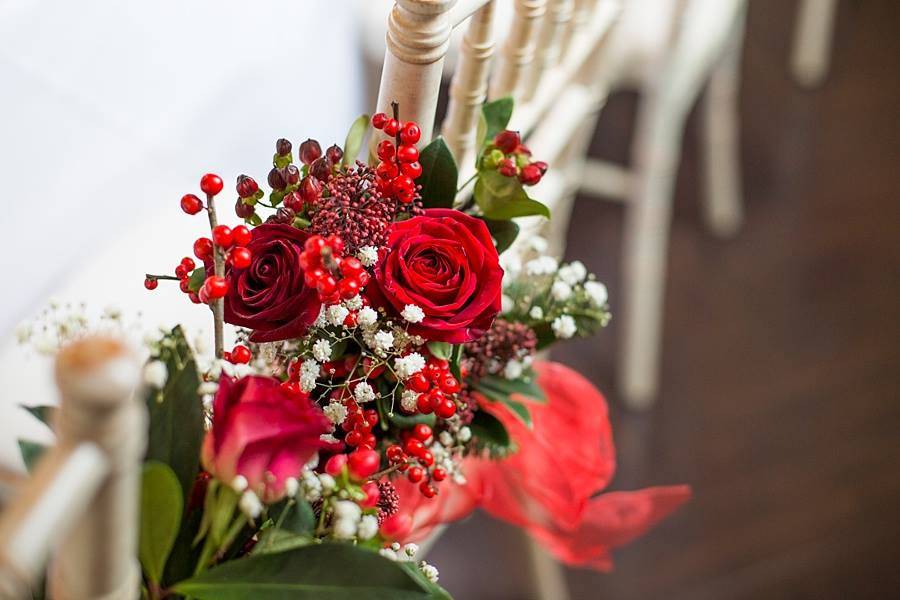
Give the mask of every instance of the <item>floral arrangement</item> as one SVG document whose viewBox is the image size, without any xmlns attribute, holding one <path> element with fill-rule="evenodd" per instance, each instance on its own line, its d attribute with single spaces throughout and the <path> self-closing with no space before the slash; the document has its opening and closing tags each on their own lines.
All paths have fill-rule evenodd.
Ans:
<svg viewBox="0 0 900 600">
<path fill-rule="evenodd" d="M 501 258 L 519 234 L 514 217 L 550 214 L 528 191 L 548 170 L 507 126 L 513 103 L 508 98 L 483 106 L 475 175 L 459 190 L 455 159 L 440 137 L 418 150 L 420 127 L 395 113 L 359 117 L 341 148 L 306 140 L 296 150 L 288 140 L 278 140 L 266 192 L 248 175 L 237 177 L 234 211 L 242 224 L 220 224 L 216 203 L 225 195 L 222 178 L 208 173 L 199 182 L 204 197 L 186 194 L 180 204 L 186 214 L 207 213 L 210 235 L 198 238 L 171 275 L 147 274 L 144 284 L 148 291 L 171 279 L 190 300 L 213 313 L 215 358 L 204 365 L 178 327 L 153 340 L 145 373 L 151 431 L 143 481 L 140 555 L 147 598 L 327 597 L 332 598 L 446 598 L 435 567 L 417 559 L 417 546 L 437 525 L 464 517 L 477 507 L 528 530 L 564 562 L 609 569 L 609 549 L 633 539 L 683 502 L 689 493 L 683 486 L 594 496 L 612 478 L 614 459 L 604 399 L 586 380 L 562 366 L 534 360 L 537 352 L 556 341 L 595 332 L 610 320 L 605 287 L 578 262 L 560 265 L 536 239 Z M 369 163 L 355 160 L 371 127 L 381 139 Z M 224 325 L 234 325 L 239 344 L 224 348 Z"/>
</svg>

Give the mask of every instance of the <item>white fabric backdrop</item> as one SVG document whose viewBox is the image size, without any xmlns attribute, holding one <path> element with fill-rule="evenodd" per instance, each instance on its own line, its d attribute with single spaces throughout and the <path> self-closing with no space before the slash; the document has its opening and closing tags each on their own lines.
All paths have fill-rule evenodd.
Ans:
<svg viewBox="0 0 900 600">
<path fill-rule="evenodd" d="M 284 0 L 256 2 L 229 0 L 157 0 L 139 3 L 110 0 L 0 0 L 0 211 L 4 243 L 0 258 L 0 379 L 0 463 L 17 464 L 16 438 L 47 439 L 48 433 L 15 405 L 56 402 L 47 360 L 23 352 L 11 336 L 16 323 L 39 312 L 51 296 L 75 302 L 85 301 L 96 312 L 109 304 L 120 307 L 128 320 L 142 310 L 145 323 L 207 325 L 209 312 L 189 304 L 176 288 L 163 286 L 151 294 L 142 289 L 142 273 L 170 271 L 181 256 L 189 255 L 193 239 L 204 233 L 205 218 L 184 216 L 177 205 L 181 194 L 197 190 L 200 175 L 211 170 L 220 174 L 227 184 L 219 204 L 227 222 L 233 222 L 233 179 L 243 171 L 264 182 L 276 139 L 283 136 L 297 144 L 307 137 L 340 144 L 352 119 L 366 109 L 352 1 Z"/>
</svg>

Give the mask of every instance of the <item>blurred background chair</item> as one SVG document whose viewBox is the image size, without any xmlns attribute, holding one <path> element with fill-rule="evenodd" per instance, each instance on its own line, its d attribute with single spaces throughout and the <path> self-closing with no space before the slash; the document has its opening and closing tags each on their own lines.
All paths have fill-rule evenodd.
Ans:
<svg viewBox="0 0 900 600">
<path fill-rule="evenodd" d="M 821 84 L 827 75 L 830 59 L 834 22 L 838 4 L 838 0 L 800 0 L 796 21 L 791 58 L 791 67 L 793 76 L 797 82 L 805 87 L 811 87 Z"/>
</svg>

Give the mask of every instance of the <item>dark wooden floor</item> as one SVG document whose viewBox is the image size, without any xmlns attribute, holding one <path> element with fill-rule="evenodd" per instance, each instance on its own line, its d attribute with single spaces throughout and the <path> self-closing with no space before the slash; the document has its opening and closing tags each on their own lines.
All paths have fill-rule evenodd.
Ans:
<svg viewBox="0 0 900 600">
<path fill-rule="evenodd" d="M 621 466 L 612 489 L 626 489 L 660 483 L 689 482 L 697 495 L 690 505 L 647 537 L 617 553 L 617 570 L 608 575 L 571 570 L 567 578 L 575 599 L 900 598 L 900 196 L 900 2 L 893 0 L 841 1 L 831 76 L 821 90 L 799 91 L 788 78 L 785 67 L 795 2 L 752 0 L 743 68 L 742 142 L 747 221 L 738 239 L 724 243 L 703 232 L 698 210 L 696 124 L 690 122 L 679 180 L 669 262 L 661 395 L 656 409 L 646 414 L 629 414 L 617 404 L 613 367 L 619 331 L 614 323 L 596 340 L 574 342 L 557 352 L 557 358 L 588 374 L 610 397 Z M 510 528 L 478 516 L 451 528 L 430 557 L 441 569 L 443 583 L 461 600 L 516 600 L 528 597 L 522 543 Z M 614 313 L 619 299 L 622 208 L 582 197 L 576 205 L 568 250 L 609 284 Z M 593 149 L 597 155 L 624 160 L 635 103 L 631 95 L 613 98 L 602 120 Z"/>
</svg>

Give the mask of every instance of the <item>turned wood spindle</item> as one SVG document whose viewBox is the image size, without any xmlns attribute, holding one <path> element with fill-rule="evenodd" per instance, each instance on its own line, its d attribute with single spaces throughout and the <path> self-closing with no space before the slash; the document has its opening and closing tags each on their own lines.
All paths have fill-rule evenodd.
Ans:
<svg viewBox="0 0 900 600">
<path fill-rule="evenodd" d="M 530 67 L 534 59 L 539 20 L 544 16 L 546 8 L 546 0 L 516 0 L 514 17 L 508 36 L 501 52 L 499 66 L 491 85 L 490 96 L 495 99 L 510 95 L 517 101 L 521 100 L 526 72 Z"/>
</svg>

